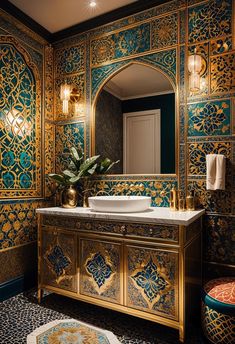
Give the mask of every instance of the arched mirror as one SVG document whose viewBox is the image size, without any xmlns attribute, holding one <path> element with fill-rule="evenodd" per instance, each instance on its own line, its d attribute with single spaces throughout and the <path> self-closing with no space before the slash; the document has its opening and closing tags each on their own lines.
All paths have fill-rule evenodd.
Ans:
<svg viewBox="0 0 235 344">
<path fill-rule="evenodd" d="M 103 157 L 108 157 L 114 161 L 119 160 L 121 161 L 114 166 L 111 172 L 113 174 L 139 174 L 143 175 L 150 174 L 174 174 L 176 170 L 175 165 L 175 148 L 176 144 L 175 113 L 175 91 L 171 81 L 165 74 L 158 70 L 142 64 L 133 63 L 113 76 L 102 88 L 97 96 L 94 109 L 93 142 L 93 154 L 101 155 Z"/>
</svg>

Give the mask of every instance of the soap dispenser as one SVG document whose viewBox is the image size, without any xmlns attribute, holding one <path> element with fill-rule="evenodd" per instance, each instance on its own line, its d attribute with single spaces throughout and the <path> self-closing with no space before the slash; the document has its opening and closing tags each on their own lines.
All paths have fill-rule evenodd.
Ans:
<svg viewBox="0 0 235 344">
<path fill-rule="evenodd" d="M 175 185 L 174 185 L 172 189 L 170 191 L 170 210 L 173 211 L 177 211 L 178 207 L 177 209 L 178 206 L 177 197 L 177 191 Z"/>
<path fill-rule="evenodd" d="M 191 190 L 186 198 L 186 206 L 187 210 L 191 211 L 195 210 L 195 203 L 194 194 L 194 190 Z"/>
</svg>

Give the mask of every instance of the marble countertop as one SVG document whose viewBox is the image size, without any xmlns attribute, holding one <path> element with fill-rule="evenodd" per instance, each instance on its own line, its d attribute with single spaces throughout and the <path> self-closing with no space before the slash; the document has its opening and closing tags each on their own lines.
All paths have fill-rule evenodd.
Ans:
<svg viewBox="0 0 235 344">
<path fill-rule="evenodd" d="M 60 207 L 52 207 L 50 208 L 41 208 L 37 209 L 37 213 L 47 215 L 69 216 L 87 219 L 112 220 L 116 220 L 126 222 L 130 222 L 132 221 L 142 223 L 165 224 L 172 225 L 170 224 L 178 225 L 182 225 L 187 226 L 202 216 L 205 212 L 205 210 L 200 210 L 180 212 L 179 211 L 175 212 L 171 211 L 170 208 L 164 207 L 152 207 L 147 210 L 143 212 L 133 213 L 114 213 L 96 212 L 88 208 L 79 207 L 68 209 Z"/>
</svg>

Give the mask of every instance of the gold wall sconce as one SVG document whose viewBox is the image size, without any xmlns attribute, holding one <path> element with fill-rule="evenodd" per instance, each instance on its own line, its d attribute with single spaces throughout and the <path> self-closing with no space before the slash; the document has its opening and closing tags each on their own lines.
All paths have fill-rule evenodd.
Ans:
<svg viewBox="0 0 235 344">
<path fill-rule="evenodd" d="M 60 98 L 63 103 L 63 109 L 62 107 L 63 114 L 68 114 L 69 112 L 69 102 L 73 104 L 74 106 L 74 114 L 77 115 L 81 112 L 81 108 L 82 106 L 83 105 L 79 104 L 80 96 L 80 94 L 77 88 L 71 85 L 69 85 L 66 83 L 64 84 L 62 84 L 60 90 Z"/>
<path fill-rule="evenodd" d="M 195 49 L 193 54 L 188 57 L 188 69 L 190 74 L 189 77 L 189 90 L 192 92 L 198 92 L 200 89 L 201 84 L 200 86 L 201 77 L 204 73 L 206 69 L 206 62 L 204 58 L 201 55 L 197 54 L 196 49 Z"/>
</svg>

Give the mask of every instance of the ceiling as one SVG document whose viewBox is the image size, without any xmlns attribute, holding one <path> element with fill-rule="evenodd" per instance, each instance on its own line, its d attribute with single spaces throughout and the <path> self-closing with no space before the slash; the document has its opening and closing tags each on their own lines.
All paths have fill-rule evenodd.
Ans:
<svg viewBox="0 0 235 344">
<path fill-rule="evenodd" d="M 98 16 L 109 12 L 124 6 L 137 2 L 136 0 L 97 0 L 97 6 L 94 8 L 89 7 L 89 0 L 8 0 L 13 4 L 47 30 L 51 33 L 55 33 L 56 32 L 91 19 Z"/>
<path fill-rule="evenodd" d="M 144 97 L 152 95 L 156 95 L 170 93 L 174 92 L 173 88 L 170 82 L 166 76 L 154 69 L 143 65 L 137 64 L 132 64 L 117 74 L 109 81 L 105 85 L 104 89 L 112 94 L 122 100 L 127 99 Z"/>
</svg>

